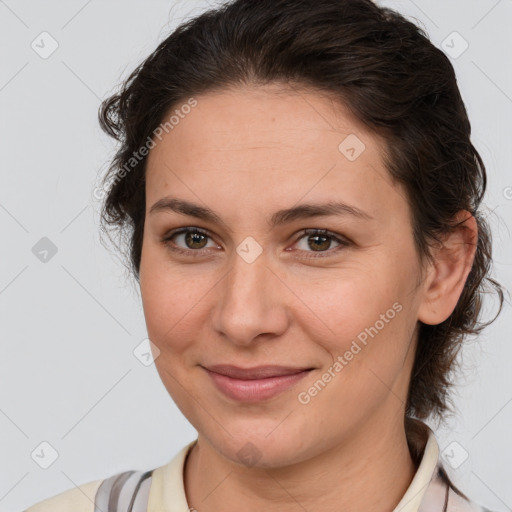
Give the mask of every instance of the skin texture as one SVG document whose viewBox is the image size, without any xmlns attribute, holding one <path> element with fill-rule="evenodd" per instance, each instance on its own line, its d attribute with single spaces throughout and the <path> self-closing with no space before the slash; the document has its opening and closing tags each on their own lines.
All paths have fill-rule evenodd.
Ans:
<svg viewBox="0 0 512 512">
<path fill-rule="evenodd" d="M 453 311 L 471 266 L 476 238 L 476 222 L 467 212 L 459 213 L 467 226 L 446 237 L 445 246 L 435 250 L 436 264 L 422 266 L 413 241 L 410 212 L 404 191 L 393 183 L 382 161 L 383 143 L 336 102 L 314 91 L 292 89 L 277 84 L 248 86 L 200 95 L 196 107 L 152 148 L 147 161 L 146 216 L 140 274 L 140 285 L 149 337 L 160 352 L 155 362 L 163 383 L 177 405 L 198 432 L 198 442 L 187 459 L 184 475 L 188 504 L 201 512 L 218 511 L 367 510 L 392 510 L 409 486 L 415 471 L 406 441 L 403 419 L 419 321 L 434 324 L 444 321 Z M 294 387 L 270 399 L 255 403 L 240 403 L 220 393 L 203 367 L 215 364 L 232 364 L 246 368 L 267 364 L 315 368 Z M 278 210 L 308 203 L 322 203 L 339 200 L 366 212 L 372 220 L 341 214 L 301 219 L 269 228 L 268 219 Z M 308 390 L 349 348 L 358 335 L 381 319 L 396 304 L 401 308 L 361 349 L 307 404 L 298 402 L 298 394 Z M 149 212 L 152 204 L 166 196 L 192 202 L 215 211 L 222 222 L 212 222 L 170 211 Z M 337 147 L 349 134 L 355 134 L 366 146 L 358 158 L 351 162 Z M 250 264 L 236 250 L 250 235 L 264 251 Z M 183 233 L 164 243 L 172 230 L 194 226 L 208 232 L 209 237 L 190 242 Z M 315 236 L 302 233 L 307 228 L 329 230 L 348 245 L 327 238 L 315 243 Z M 255 456 L 251 464 L 243 464 L 237 453 L 249 443 Z M 187 254 L 174 253 L 170 247 L 181 247 Z"/>
</svg>

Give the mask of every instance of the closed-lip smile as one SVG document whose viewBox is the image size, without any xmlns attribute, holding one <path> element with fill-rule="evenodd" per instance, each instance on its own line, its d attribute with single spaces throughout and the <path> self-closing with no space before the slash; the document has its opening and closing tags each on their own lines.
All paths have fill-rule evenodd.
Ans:
<svg viewBox="0 0 512 512">
<path fill-rule="evenodd" d="M 209 375 L 218 389 L 226 396 L 237 401 L 250 402 L 257 402 L 271 398 L 293 386 L 314 368 L 308 367 L 291 367 L 272 365 L 268 365 L 245 368 L 225 364 L 202 366 Z"/>
</svg>

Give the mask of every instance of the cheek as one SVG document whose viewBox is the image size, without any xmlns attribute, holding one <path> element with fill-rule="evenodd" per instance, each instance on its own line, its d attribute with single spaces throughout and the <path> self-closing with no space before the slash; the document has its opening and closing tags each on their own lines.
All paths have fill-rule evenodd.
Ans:
<svg viewBox="0 0 512 512">
<path fill-rule="evenodd" d="M 397 408 L 402 407 L 403 379 L 406 359 L 412 338 L 414 322 L 414 311 L 405 301 L 407 294 L 402 292 L 396 280 L 369 281 L 345 283 L 332 289 L 334 295 L 331 301 L 324 301 L 323 315 L 332 332 L 327 336 L 320 337 L 315 340 L 323 349 L 326 356 L 320 373 L 297 390 L 304 393 L 303 398 L 311 397 L 316 411 L 331 411 L 324 414 L 339 418 L 340 414 L 351 416 L 352 420 L 345 416 L 340 420 L 349 422 L 378 408 L 390 398 Z M 317 379 L 329 379 L 325 392 L 316 392 L 324 387 Z"/>
<path fill-rule="evenodd" d="M 145 319 L 149 337 L 156 345 L 168 351 L 178 352 L 187 345 L 187 340 L 200 324 L 194 311 L 195 298 L 180 290 L 181 282 L 174 280 L 172 282 L 155 279 L 157 280 L 146 280 L 143 287 L 141 279 L 141 290 Z"/>
<path fill-rule="evenodd" d="M 194 333 L 193 326 L 201 325 L 194 317 L 193 307 L 198 301 L 188 290 L 190 289 L 185 280 L 169 270 L 164 270 L 157 254 L 146 251 L 141 262 L 140 275 L 140 287 L 146 325 L 149 339 L 155 344 L 159 351 L 158 356 L 155 360 L 155 366 L 162 381 L 169 394 L 186 417 L 191 417 L 194 413 L 187 390 L 189 385 L 185 369 L 187 365 L 183 359 L 189 346 L 189 340 Z"/>
<path fill-rule="evenodd" d="M 317 318 L 329 328 L 327 336 L 322 337 L 320 343 L 334 361 L 339 355 L 360 363 L 377 364 L 382 367 L 389 365 L 390 370 L 402 362 L 408 349 L 413 329 L 416 323 L 415 310 L 415 297 L 411 284 L 416 278 L 417 269 L 413 260 L 380 257 L 373 265 L 369 265 L 341 274 L 334 280 L 317 285 L 314 290 L 311 308 L 316 312 Z"/>
<path fill-rule="evenodd" d="M 149 337 L 157 346 L 173 351 L 180 350 L 179 339 L 185 342 L 187 338 L 186 334 L 193 326 L 199 324 L 194 320 L 195 312 L 194 307 L 200 301 L 201 295 L 199 284 L 200 280 L 192 279 L 175 268 L 169 268 L 169 264 L 161 255 L 165 252 L 149 246 L 145 246 L 143 252 L 140 269 L 140 287 L 145 319 Z"/>
</svg>

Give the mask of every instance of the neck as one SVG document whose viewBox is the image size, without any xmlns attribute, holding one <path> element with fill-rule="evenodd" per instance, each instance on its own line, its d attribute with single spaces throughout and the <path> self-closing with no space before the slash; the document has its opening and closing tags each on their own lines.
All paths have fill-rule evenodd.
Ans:
<svg viewBox="0 0 512 512">
<path fill-rule="evenodd" d="M 184 474 L 186 494 L 189 506 L 201 512 L 211 512 L 221 510 L 228 512 L 241 510 L 252 512 L 264 510 L 286 512 L 300 509 L 329 511 L 350 510 L 364 510 L 368 512 L 392 511 L 405 493 L 412 480 L 417 468 L 409 449 L 404 423 L 401 416 L 397 416 L 397 421 L 386 429 L 381 428 L 387 423 L 379 422 L 359 430 L 347 440 L 314 457 L 289 466 L 274 468 L 243 467 L 222 456 L 203 437 L 199 436 L 186 461 Z"/>
</svg>

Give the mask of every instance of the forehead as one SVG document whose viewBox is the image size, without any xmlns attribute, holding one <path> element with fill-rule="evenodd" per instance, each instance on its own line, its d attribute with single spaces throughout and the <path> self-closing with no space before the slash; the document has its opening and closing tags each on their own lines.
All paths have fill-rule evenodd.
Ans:
<svg viewBox="0 0 512 512">
<path fill-rule="evenodd" d="M 179 145 L 183 155 L 193 153 L 194 160 L 206 153 L 225 150 L 232 152 L 252 150 L 257 159 L 260 148 L 267 153 L 272 150 L 283 155 L 283 149 L 289 149 L 288 158 L 304 153 L 333 153 L 337 157 L 339 152 L 338 143 L 351 134 L 363 139 L 369 154 L 383 149 L 383 143 L 370 133 L 363 124 L 342 104 L 331 95 L 323 94 L 319 91 L 276 84 L 263 85 L 250 85 L 206 93 L 196 98 L 196 106 L 181 117 L 173 116 L 175 124 L 163 136 L 167 143 Z M 185 102 L 174 106 L 164 117 L 164 121 L 184 106 Z"/>
<path fill-rule="evenodd" d="M 331 97 L 311 90 L 274 85 L 250 86 L 212 92 L 195 97 L 196 106 L 180 116 L 179 122 L 162 134 L 161 141 L 155 139 L 156 145 L 149 153 L 147 165 L 147 192 L 148 204 L 171 190 L 194 200 L 210 198 L 210 203 L 216 196 L 225 207 L 225 200 L 235 203 L 240 200 L 240 193 L 244 192 L 245 204 L 261 208 L 263 196 L 266 204 L 295 203 L 307 195 L 307 200 L 343 199 L 343 195 L 376 214 L 378 196 L 382 197 L 383 187 L 395 189 L 382 158 L 384 143 L 352 115 L 348 109 Z M 170 113 L 180 109 L 180 105 L 175 105 Z"/>
</svg>

